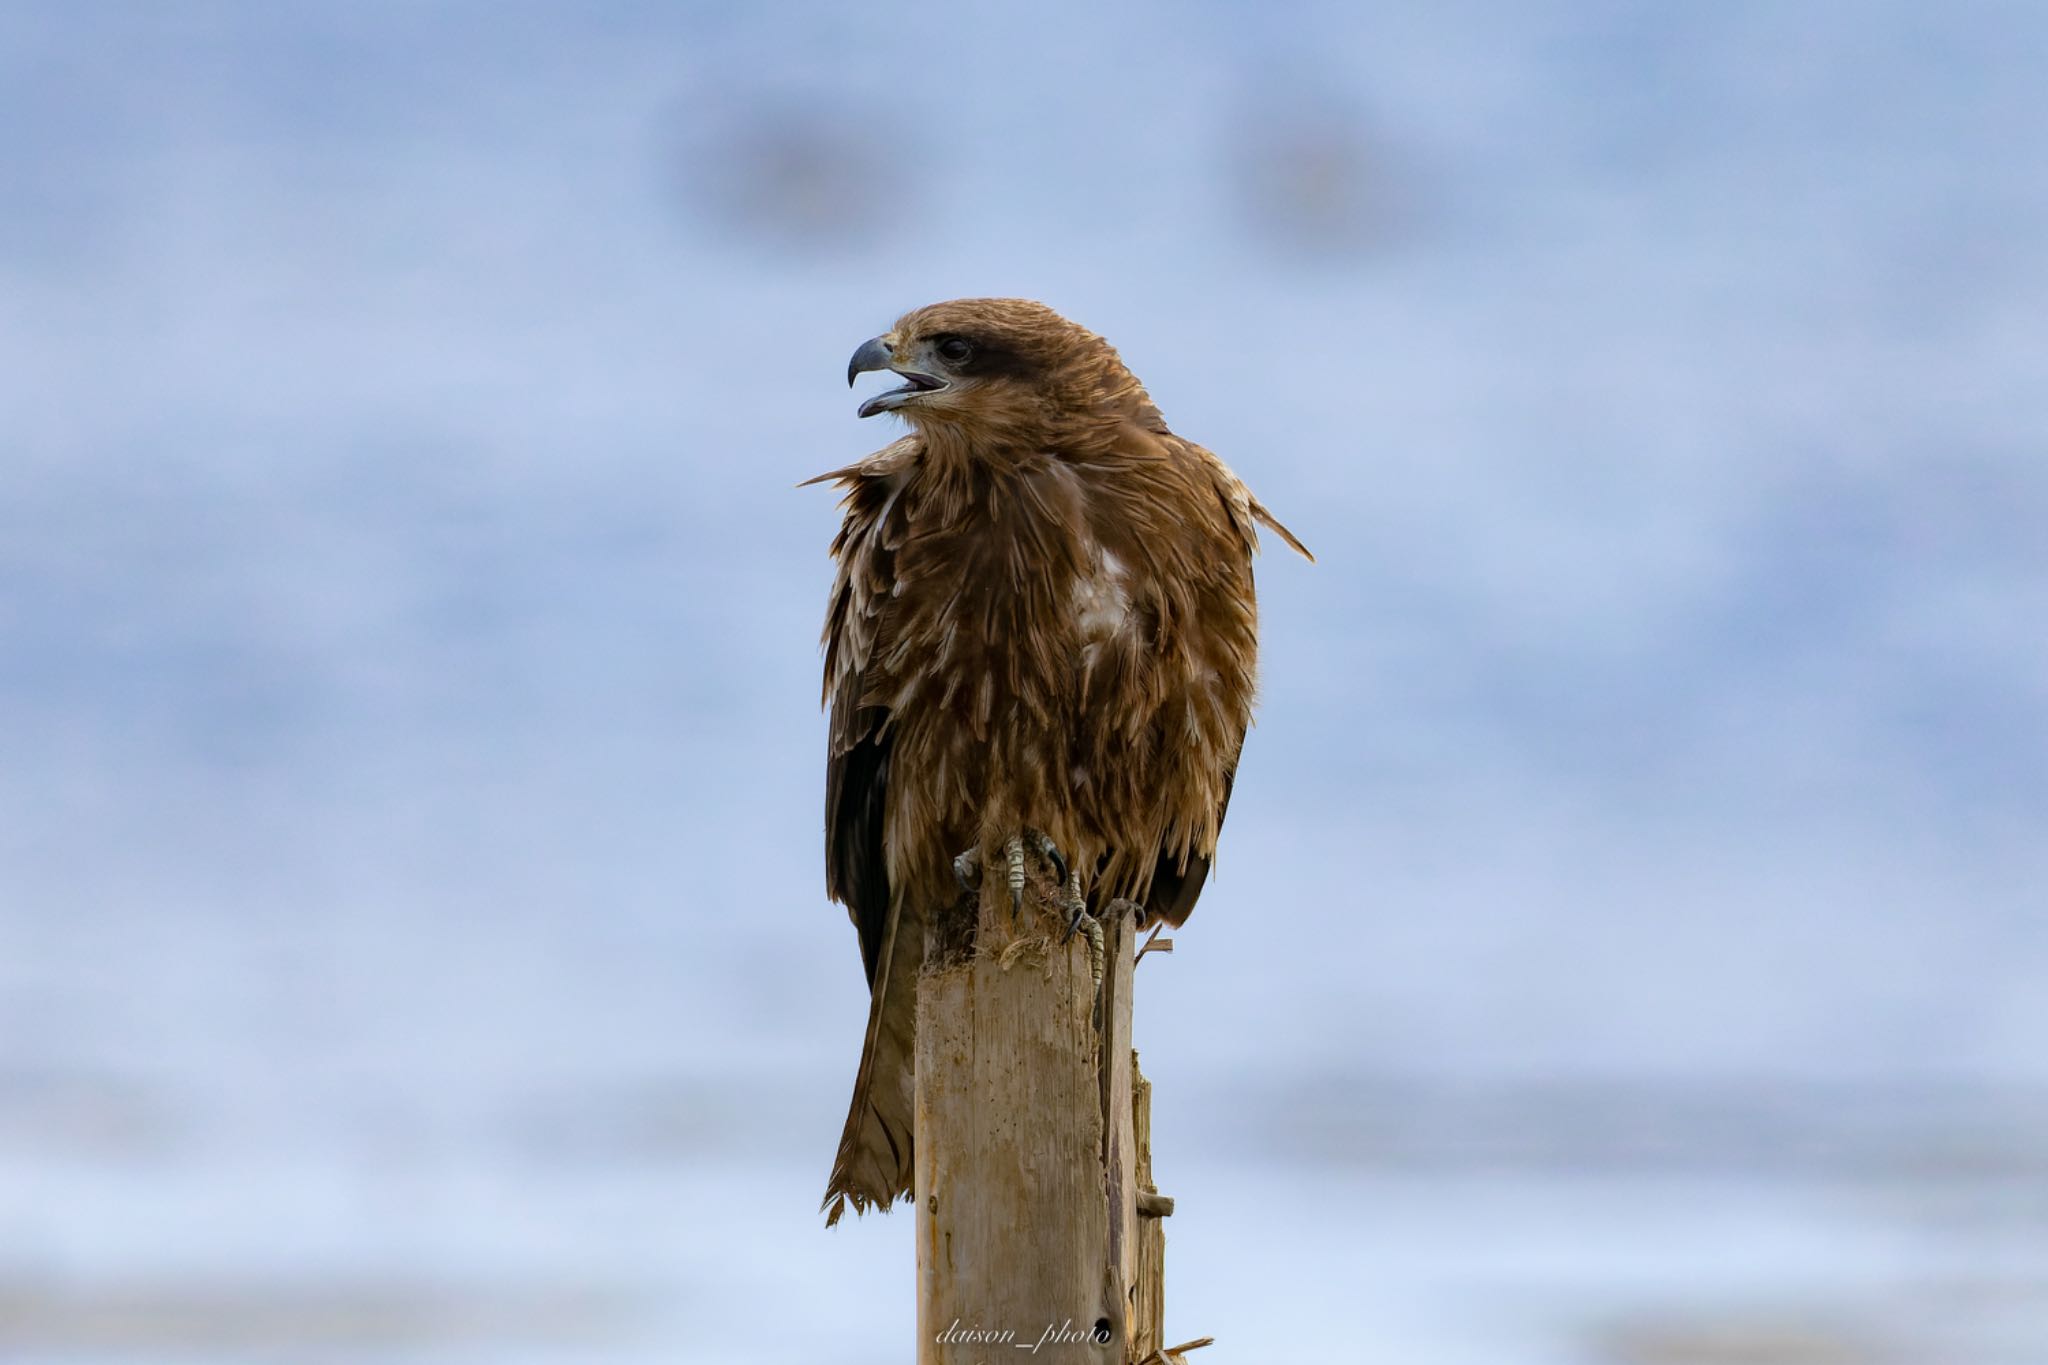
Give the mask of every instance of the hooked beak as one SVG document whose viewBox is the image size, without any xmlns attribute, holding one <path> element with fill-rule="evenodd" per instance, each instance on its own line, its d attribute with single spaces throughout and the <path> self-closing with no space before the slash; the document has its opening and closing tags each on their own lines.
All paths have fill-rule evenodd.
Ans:
<svg viewBox="0 0 2048 1365">
<path fill-rule="evenodd" d="M 849 388 L 860 373 L 887 369 L 905 377 L 907 384 L 873 395 L 859 406 L 856 416 L 863 418 L 899 408 L 915 396 L 945 388 L 945 382 L 938 377 L 906 368 L 896 361 L 892 348 L 883 337 L 875 337 L 863 343 L 851 357 L 847 374 Z"/>
</svg>

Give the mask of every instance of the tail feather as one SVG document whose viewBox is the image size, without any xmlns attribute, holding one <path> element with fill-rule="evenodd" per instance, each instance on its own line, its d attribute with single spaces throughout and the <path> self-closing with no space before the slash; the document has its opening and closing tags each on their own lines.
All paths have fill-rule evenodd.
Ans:
<svg viewBox="0 0 2048 1365">
<path fill-rule="evenodd" d="M 906 924 L 899 903 L 891 906 L 871 993 L 870 1012 L 850 1109 L 821 1208 L 827 1215 L 827 1226 L 836 1223 L 850 1204 L 856 1212 L 888 1208 L 894 1199 L 910 1195 L 913 1177 L 914 1055 L 917 979 L 923 959 L 923 927 L 914 915 Z"/>
</svg>

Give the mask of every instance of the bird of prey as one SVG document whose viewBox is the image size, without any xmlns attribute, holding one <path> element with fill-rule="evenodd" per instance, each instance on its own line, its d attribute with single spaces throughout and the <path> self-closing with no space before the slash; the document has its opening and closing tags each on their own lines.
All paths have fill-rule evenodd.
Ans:
<svg viewBox="0 0 2048 1365">
<path fill-rule="evenodd" d="M 829 1225 L 846 1209 L 884 1208 L 911 1188 L 915 994 L 928 922 L 961 906 L 960 877 L 983 848 L 1018 854 L 1026 840 L 1080 877 L 1076 911 L 1121 899 L 1176 927 L 1188 917 L 1210 868 L 1253 704 L 1257 617 L 1251 564 L 1260 524 L 1309 554 L 1215 454 L 1176 435 L 1110 344 L 1041 304 L 1017 299 L 962 299 L 918 308 L 854 352 L 847 375 L 889 369 L 905 382 L 860 403 L 859 416 L 896 413 L 911 433 L 857 463 L 818 477 L 845 490 L 824 639 L 824 696 L 829 712 L 825 816 L 827 888 L 855 923 L 872 1000 L 854 1096 L 825 1197 Z"/>
</svg>

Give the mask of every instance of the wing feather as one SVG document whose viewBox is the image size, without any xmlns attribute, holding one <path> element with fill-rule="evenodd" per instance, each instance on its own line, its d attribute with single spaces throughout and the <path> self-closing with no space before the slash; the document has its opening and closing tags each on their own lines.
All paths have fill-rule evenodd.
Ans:
<svg viewBox="0 0 2048 1365">
<path fill-rule="evenodd" d="M 1154 437 L 1173 457 L 1204 469 L 1235 535 L 1228 553 L 1242 556 L 1242 589 L 1247 619 L 1256 619 L 1250 561 L 1259 549 L 1258 527 L 1262 525 L 1281 537 L 1289 547 L 1313 562 L 1315 556 L 1252 493 L 1222 459 L 1204 447 L 1164 431 Z M 1202 892 L 1213 863 L 1213 852 L 1161 847 L 1145 901 L 1147 919 L 1159 918 L 1178 927 L 1188 918 Z M 1227 764 L 1221 773 L 1221 793 L 1214 812 L 1213 830 L 1219 834 L 1226 817 L 1238 760 L 1250 719 L 1248 715 L 1230 727 Z"/>
<path fill-rule="evenodd" d="M 825 855 L 827 894 L 845 906 L 859 936 L 864 971 L 872 989 L 886 940 L 891 891 L 886 863 L 884 822 L 891 763 L 890 712 L 863 696 L 863 680 L 877 648 L 893 581 L 894 542 L 886 530 L 900 484 L 899 461 L 909 454 L 900 441 L 866 460 L 806 482 L 836 481 L 844 490 L 842 526 L 831 547 L 838 566 L 824 631 L 824 699 L 830 710 L 825 801 Z"/>
<path fill-rule="evenodd" d="M 915 459 L 915 445 L 906 440 L 843 470 L 819 477 L 845 488 L 843 525 L 831 548 L 839 566 L 824 629 L 824 699 L 830 710 L 825 807 L 826 882 L 829 896 L 845 905 L 857 932 L 870 996 L 869 1016 L 848 1117 L 822 1203 L 830 1225 L 848 1208 L 884 1207 L 909 1189 L 912 1116 L 909 1066 L 916 969 L 922 954 L 922 930 L 899 932 L 902 910 L 889 880 L 885 827 L 893 752 L 891 711 L 866 695 L 866 680 L 878 652 L 886 648 L 900 527 L 891 530 L 905 460 Z"/>
</svg>

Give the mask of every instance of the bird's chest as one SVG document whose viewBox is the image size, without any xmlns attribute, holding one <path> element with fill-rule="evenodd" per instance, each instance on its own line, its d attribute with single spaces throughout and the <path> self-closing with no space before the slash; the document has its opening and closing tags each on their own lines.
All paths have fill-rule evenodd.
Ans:
<svg viewBox="0 0 2048 1365">
<path fill-rule="evenodd" d="M 893 616 L 900 645 L 892 654 L 895 711 L 906 721 L 919 711 L 967 722 L 966 732 L 981 737 L 997 722 L 1075 725 L 1095 682 L 1107 666 L 1139 654 L 1155 619 L 1126 560 L 1092 540 L 1078 540 L 1044 562 L 993 562 L 981 555 L 962 555 L 951 570 L 894 586 Z"/>
<path fill-rule="evenodd" d="M 901 773 L 917 773 L 936 810 L 961 818 L 992 811 L 1072 841 L 1097 825 L 1089 800 L 1111 731 L 1134 721 L 1134 713 L 1109 694 L 1106 683 L 1118 679 L 1123 692 L 1140 664 L 1143 610 L 1128 567 L 1116 556 L 1082 544 L 1061 573 L 1029 572 L 956 577 L 921 608 L 917 589 L 906 587 L 904 626 L 917 643 L 895 655 L 898 674 L 888 682 Z"/>
</svg>

